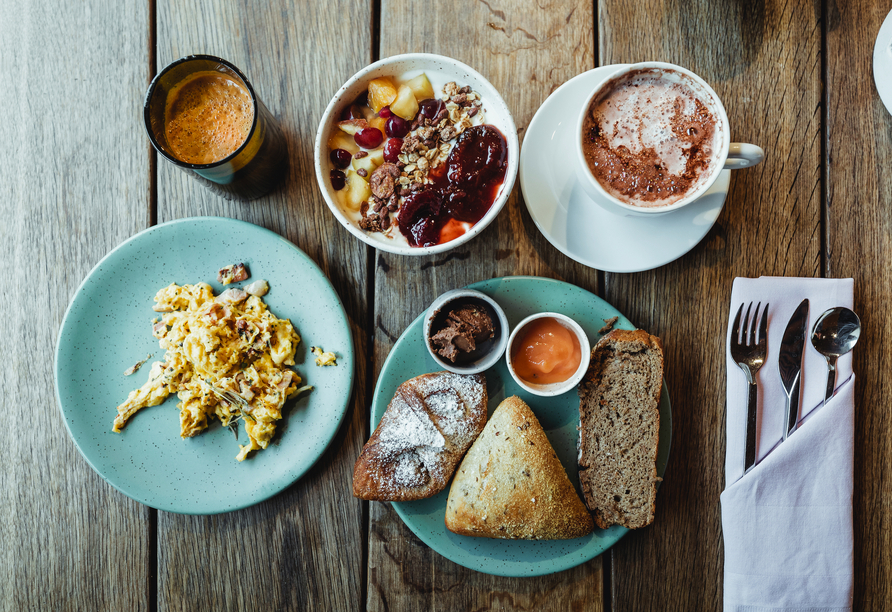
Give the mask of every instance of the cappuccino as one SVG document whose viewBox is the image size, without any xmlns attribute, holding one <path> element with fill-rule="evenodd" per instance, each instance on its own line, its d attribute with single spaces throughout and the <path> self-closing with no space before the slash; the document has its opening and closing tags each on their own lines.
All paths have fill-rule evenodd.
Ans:
<svg viewBox="0 0 892 612">
<path fill-rule="evenodd" d="M 206 55 L 192 55 L 177 60 L 163 69 L 151 82 L 145 98 L 144 117 L 146 130 L 152 144 L 161 156 L 199 180 L 210 189 L 226 199 L 252 200 L 267 193 L 281 182 L 288 164 L 286 138 L 277 121 L 261 101 L 244 75 L 234 66 L 222 58 Z"/>
<path fill-rule="evenodd" d="M 250 132 L 254 119 L 253 101 L 247 89 L 234 78 L 222 72 L 210 70 L 193 74 L 173 88 L 168 95 L 165 114 L 165 136 L 172 153 L 183 162 L 202 165 L 215 163 L 234 153 L 246 140 Z"/>
<path fill-rule="evenodd" d="M 707 181 L 713 172 L 721 169 L 722 164 L 719 158 L 722 139 L 718 120 L 713 111 L 713 102 L 706 92 L 700 93 L 686 76 L 673 70 L 649 68 L 629 72 L 605 84 L 591 102 L 582 127 L 582 148 L 589 170 L 606 191 L 624 203 L 640 207 L 659 207 L 672 205 L 694 192 Z"/>
</svg>

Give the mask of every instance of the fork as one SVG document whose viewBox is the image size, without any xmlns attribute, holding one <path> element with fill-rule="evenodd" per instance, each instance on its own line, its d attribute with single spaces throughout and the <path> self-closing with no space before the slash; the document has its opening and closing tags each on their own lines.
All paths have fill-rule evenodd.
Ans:
<svg viewBox="0 0 892 612">
<path fill-rule="evenodd" d="M 747 417 L 745 427 L 746 436 L 745 457 L 745 473 L 749 471 L 755 463 L 756 453 L 757 384 L 756 374 L 765 362 L 767 351 L 767 313 L 769 305 L 767 303 L 761 314 L 761 319 L 759 323 L 759 309 L 762 302 L 758 303 L 751 319 L 752 301 L 747 308 L 742 334 L 740 324 L 744 304 L 742 303 L 734 319 L 730 350 L 732 358 L 742 370 L 748 383 Z M 758 341 L 756 334 L 758 321 Z"/>
</svg>

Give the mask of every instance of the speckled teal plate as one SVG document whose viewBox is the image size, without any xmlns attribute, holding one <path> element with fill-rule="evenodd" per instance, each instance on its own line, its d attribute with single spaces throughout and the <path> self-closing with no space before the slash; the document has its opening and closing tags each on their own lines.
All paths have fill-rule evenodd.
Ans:
<svg viewBox="0 0 892 612">
<path fill-rule="evenodd" d="M 214 514 L 243 508 L 268 498 L 297 481 L 324 452 L 337 431 L 347 409 L 353 383 L 354 361 L 352 339 L 347 318 L 336 292 L 317 265 L 297 247 L 275 233 L 252 224 L 226 218 L 204 217 L 169 222 L 139 233 L 114 249 L 92 270 L 77 291 L 63 320 L 56 349 L 55 372 L 56 390 L 63 417 L 76 446 L 99 475 L 124 494 L 153 508 L 185 514 Z M 176 396 L 137 413 L 120 434 L 111 432 L 117 405 L 146 381 L 151 363 L 165 356 L 151 332 L 155 292 L 173 282 L 180 284 L 209 283 L 218 294 L 223 288 L 216 280 L 216 271 L 226 265 L 242 261 L 249 266 L 251 280 L 267 279 L 271 290 L 264 299 L 275 316 L 290 319 L 303 339 L 297 351 L 295 370 L 316 389 L 289 402 L 272 444 L 240 464 L 234 459 L 239 449 L 233 434 L 215 420 L 202 435 L 181 440 Z M 338 366 L 316 367 L 308 349 L 315 344 L 338 354 Z M 134 375 L 125 378 L 123 371 L 152 352 L 155 357 Z M 248 443 L 244 428 L 240 426 L 240 443 Z"/>
<path fill-rule="evenodd" d="M 519 577 L 549 574 L 574 567 L 595 557 L 615 544 L 629 530 L 616 526 L 573 540 L 537 541 L 518 541 L 468 537 L 451 533 L 445 527 L 444 521 L 448 489 L 431 498 L 413 502 L 392 503 L 393 507 L 409 528 L 424 542 L 441 555 L 467 568 L 494 575 Z M 587 333 L 593 347 L 605 320 L 618 315 L 617 329 L 634 329 L 633 325 L 613 307 L 590 292 L 560 281 L 534 277 L 502 277 L 468 286 L 494 298 L 503 308 L 512 327 L 528 315 L 544 311 L 558 312 L 575 319 Z M 534 396 L 521 389 L 511 377 L 503 359 L 486 373 L 490 415 L 504 398 L 517 394 L 530 406 L 541 423 L 574 485 L 579 490 L 576 462 L 578 396 L 574 391 L 552 398 Z M 384 365 L 375 390 L 372 408 L 372 423 L 376 427 L 400 383 L 415 376 L 439 370 L 425 347 L 422 329 L 424 316 L 419 316 L 397 340 Z M 668 460 L 672 431 L 670 403 L 667 388 L 664 381 L 659 409 L 661 417 L 657 469 L 662 477 Z"/>
</svg>

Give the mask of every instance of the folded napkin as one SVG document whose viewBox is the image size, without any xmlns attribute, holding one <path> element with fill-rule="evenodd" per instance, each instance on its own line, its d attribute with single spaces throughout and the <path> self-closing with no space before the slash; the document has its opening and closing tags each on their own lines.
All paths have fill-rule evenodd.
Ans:
<svg viewBox="0 0 892 612">
<path fill-rule="evenodd" d="M 833 306 L 853 306 L 853 280 L 764 277 L 756 279 L 736 278 L 732 290 L 726 350 L 727 369 L 726 488 L 721 497 L 725 557 L 724 606 L 725 612 L 820 612 L 851 610 L 853 587 L 853 531 L 852 522 L 854 399 L 851 354 L 841 357 L 837 366 L 837 394 L 822 407 L 827 378 L 826 360 L 806 340 L 803 363 L 800 427 L 782 444 L 785 417 L 785 394 L 778 372 L 778 356 L 785 327 L 802 298 L 810 299 L 808 333 L 819 315 Z M 746 385 L 743 373 L 730 357 L 730 341 L 733 319 L 741 303 L 770 302 L 768 314 L 768 349 L 766 362 L 758 373 L 757 465 L 744 476 Z"/>
</svg>

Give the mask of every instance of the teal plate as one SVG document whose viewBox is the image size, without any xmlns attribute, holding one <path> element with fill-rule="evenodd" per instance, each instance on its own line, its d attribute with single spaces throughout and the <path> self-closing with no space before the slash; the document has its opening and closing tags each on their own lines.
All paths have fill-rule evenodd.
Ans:
<svg viewBox="0 0 892 612">
<path fill-rule="evenodd" d="M 267 499 L 297 481 L 322 455 L 339 428 L 347 408 L 353 384 L 354 358 L 350 326 L 339 298 L 325 275 L 305 253 L 276 233 L 245 222 L 225 218 L 207 217 L 178 220 L 148 229 L 123 242 L 98 263 L 79 287 L 62 321 L 55 356 L 56 392 L 64 420 L 79 451 L 100 476 L 127 496 L 154 508 L 184 514 L 213 514 L 240 509 Z M 217 294 L 224 288 L 216 281 L 216 270 L 239 261 L 247 263 L 252 277 L 239 285 L 266 278 L 271 288 L 264 300 L 276 316 L 290 319 L 301 337 L 294 369 L 315 389 L 288 403 L 272 444 L 240 464 L 234 459 L 239 449 L 233 434 L 215 419 L 206 431 L 193 438 L 181 439 L 176 396 L 135 414 L 121 433 L 111 432 L 117 406 L 146 381 L 151 363 L 164 357 L 151 331 L 152 319 L 161 316 L 152 310 L 155 292 L 173 282 L 180 284 L 209 283 Z M 316 367 L 308 347 L 318 345 L 338 355 L 338 366 Z M 126 378 L 123 371 L 152 352 L 155 357 L 136 373 Z M 240 427 L 239 442 L 248 443 L 244 428 Z"/>
<path fill-rule="evenodd" d="M 448 489 L 433 497 L 421 501 L 393 503 L 393 507 L 408 527 L 425 543 L 441 555 L 462 566 L 488 574 L 516 577 L 544 575 L 572 568 L 597 556 L 615 544 L 629 530 L 616 526 L 573 540 L 533 541 L 502 540 L 461 536 L 446 530 L 444 521 Z M 588 291 L 560 281 L 534 277 L 502 277 L 468 286 L 492 297 L 501 305 L 512 328 L 528 315 L 545 311 L 562 313 L 574 319 L 583 327 L 593 346 L 600 336 L 599 331 L 605 320 L 618 315 L 616 329 L 634 329 L 633 325 L 611 305 Z M 545 398 L 527 393 L 515 383 L 503 360 L 486 372 L 490 416 L 503 399 L 515 395 L 521 397 L 532 409 L 541 423 L 576 489 L 580 492 L 576 467 L 576 452 L 579 396 L 573 391 L 557 397 Z M 396 342 L 387 359 L 378 380 L 372 406 L 372 426 L 377 425 L 400 383 L 418 375 L 440 370 L 424 346 L 423 315 L 415 319 Z M 672 425 L 669 395 L 664 381 L 660 405 L 660 437 L 656 467 L 660 476 L 664 474 L 670 450 Z"/>
</svg>

